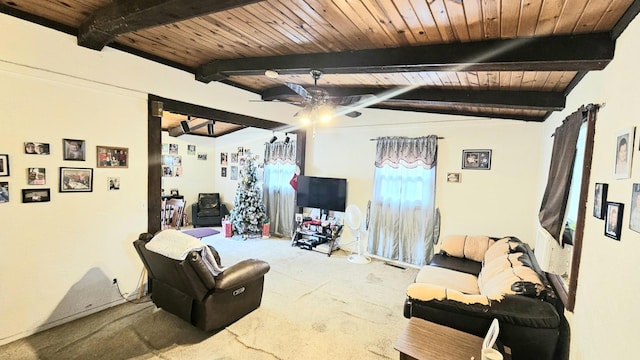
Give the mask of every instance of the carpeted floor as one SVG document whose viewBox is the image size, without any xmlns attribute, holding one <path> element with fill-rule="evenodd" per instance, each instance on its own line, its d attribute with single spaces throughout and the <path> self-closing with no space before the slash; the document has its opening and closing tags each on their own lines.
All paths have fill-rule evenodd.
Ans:
<svg viewBox="0 0 640 360">
<path fill-rule="evenodd" d="M 402 312 L 405 290 L 418 272 L 415 268 L 402 269 L 375 260 L 365 265 L 352 264 L 346 260 L 347 252 L 335 251 L 330 258 L 322 253 L 291 247 L 288 239 L 253 239 L 225 238 L 219 234 L 203 238 L 203 242 L 215 246 L 221 255 L 223 264 L 227 266 L 246 258 L 260 258 L 270 263 L 272 269 L 265 276 L 265 286 L 261 307 L 228 327 L 217 332 L 208 333 L 202 332 L 174 316 L 156 308 L 150 301 L 139 304 L 127 303 L 0 347 L 0 359 L 250 359 L 254 360 L 291 359 L 397 359 L 399 354 L 392 346 L 408 320 L 403 317 Z"/>
</svg>

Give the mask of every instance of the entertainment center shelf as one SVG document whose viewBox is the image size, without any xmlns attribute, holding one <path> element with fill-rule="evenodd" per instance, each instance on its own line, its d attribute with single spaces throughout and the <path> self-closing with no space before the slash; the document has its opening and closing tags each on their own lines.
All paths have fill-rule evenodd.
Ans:
<svg viewBox="0 0 640 360">
<path fill-rule="evenodd" d="M 318 226 L 316 230 L 307 229 L 300 227 L 298 227 L 293 235 L 291 245 L 308 250 L 313 250 L 325 253 L 329 256 L 335 251 L 339 249 L 337 245 L 337 239 L 339 238 L 342 231 L 342 226 L 336 225 L 332 227 L 334 228 Z"/>
<path fill-rule="evenodd" d="M 300 210 L 296 218 L 297 228 L 292 236 L 291 245 L 305 249 L 318 251 L 331 256 L 332 252 L 338 249 L 337 241 L 342 231 L 342 225 L 338 225 L 330 216 L 330 211 L 344 212 L 346 208 L 347 188 L 347 179 L 341 178 L 318 177 L 301 175 L 297 177 L 296 194 L 296 205 Z M 319 210 L 322 215 L 315 218 L 301 216 L 303 208 Z"/>
</svg>

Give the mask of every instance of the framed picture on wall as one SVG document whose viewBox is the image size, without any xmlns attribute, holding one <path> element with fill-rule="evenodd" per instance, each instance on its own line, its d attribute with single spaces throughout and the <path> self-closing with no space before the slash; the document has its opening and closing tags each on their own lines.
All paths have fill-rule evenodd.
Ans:
<svg viewBox="0 0 640 360">
<path fill-rule="evenodd" d="M 454 183 L 460 183 L 461 181 L 461 174 L 459 173 L 447 173 L 447 182 Z"/>
<path fill-rule="evenodd" d="M 612 238 L 616 240 L 620 240 L 622 221 L 624 210 L 624 204 L 615 202 L 606 202 L 605 227 L 604 234 L 608 237 Z"/>
<path fill-rule="evenodd" d="M 0 182 L 0 203 L 5 203 L 9 202 L 10 199 L 9 194 L 9 183 L 7 182 Z"/>
<path fill-rule="evenodd" d="M 640 183 L 634 183 L 632 186 L 631 207 L 630 216 L 629 228 L 634 231 L 640 232 Z"/>
<path fill-rule="evenodd" d="M 97 168 L 128 168 L 128 148 L 120 147 L 98 146 L 96 147 L 97 159 Z"/>
<path fill-rule="evenodd" d="M 604 204 L 606 204 L 608 188 L 608 184 L 600 183 L 595 183 L 594 205 L 593 212 L 593 216 L 599 219 L 604 219 Z"/>
<path fill-rule="evenodd" d="M 492 150 L 486 149 L 481 150 L 463 150 L 462 157 L 462 169 L 488 170 L 491 168 L 491 162 Z"/>
<path fill-rule="evenodd" d="M 27 171 L 27 181 L 28 185 L 45 185 L 46 183 L 46 169 L 44 168 L 28 168 Z"/>
<path fill-rule="evenodd" d="M 8 176 L 10 175 L 9 166 L 9 158 L 8 154 L 0 154 L 0 176 Z"/>
<path fill-rule="evenodd" d="M 615 150 L 614 165 L 614 177 L 617 179 L 625 179 L 631 177 L 631 167 L 634 145 L 634 141 L 635 127 L 631 127 L 622 130 L 617 133 Z"/>
<path fill-rule="evenodd" d="M 50 202 L 50 189 L 46 188 L 47 189 L 22 189 L 22 203 Z"/>
<path fill-rule="evenodd" d="M 24 143 L 25 153 L 26 154 L 48 155 L 49 155 L 50 147 L 49 143 L 45 143 L 33 142 L 29 141 Z"/>
<path fill-rule="evenodd" d="M 60 167 L 60 185 L 59 192 L 91 192 L 93 184 L 93 168 L 82 168 Z"/>
<path fill-rule="evenodd" d="M 85 140 L 69 139 L 63 139 L 63 159 L 65 160 L 80 161 L 84 161 L 86 157 L 85 148 Z"/>
</svg>

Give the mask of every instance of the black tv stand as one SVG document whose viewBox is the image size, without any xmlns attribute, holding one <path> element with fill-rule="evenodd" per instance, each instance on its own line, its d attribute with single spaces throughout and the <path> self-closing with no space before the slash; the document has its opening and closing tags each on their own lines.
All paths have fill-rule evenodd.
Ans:
<svg viewBox="0 0 640 360">
<path fill-rule="evenodd" d="M 330 257 L 332 252 L 339 249 L 336 242 L 340 236 L 342 231 L 342 225 L 334 225 L 331 227 L 328 226 L 324 227 L 320 225 L 310 225 L 304 226 L 300 223 L 293 236 L 291 245 L 304 249 L 317 251 L 325 253 Z"/>
</svg>

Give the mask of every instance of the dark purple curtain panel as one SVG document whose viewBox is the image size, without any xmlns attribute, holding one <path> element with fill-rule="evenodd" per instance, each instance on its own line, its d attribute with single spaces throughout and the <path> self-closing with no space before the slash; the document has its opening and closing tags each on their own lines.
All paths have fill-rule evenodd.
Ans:
<svg viewBox="0 0 640 360">
<path fill-rule="evenodd" d="M 542 201 L 539 216 L 540 225 L 544 228 L 561 244 L 563 225 L 563 221 L 568 199 L 572 177 L 577 141 L 580 129 L 583 119 L 583 107 L 581 109 L 568 116 L 556 130 L 554 134 L 554 140 L 548 180 L 544 195 Z"/>
</svg>

